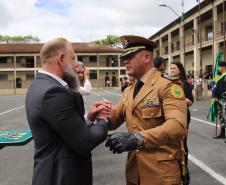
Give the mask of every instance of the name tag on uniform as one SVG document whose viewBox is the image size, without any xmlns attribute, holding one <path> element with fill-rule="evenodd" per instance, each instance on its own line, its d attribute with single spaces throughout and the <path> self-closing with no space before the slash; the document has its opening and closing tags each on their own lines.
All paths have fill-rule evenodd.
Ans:
<svg viewBox="0 0 226 185">
<path fill-rule="evenodd" d="M 155 97 L 148 97 L 144 99 L 143 99 L 141 103 L 142 103 L 142 108 L 152 107 L 159 106 L 160 105 L 159 100 Z"/>
</svg>

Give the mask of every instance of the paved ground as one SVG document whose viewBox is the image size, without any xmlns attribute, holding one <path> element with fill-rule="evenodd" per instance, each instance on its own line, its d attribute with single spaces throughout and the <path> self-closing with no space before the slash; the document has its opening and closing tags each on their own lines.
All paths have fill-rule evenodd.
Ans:
<svg viewBox="0 0 226 185">
<path fill-rule="evenodd" d="M 192 117 L 193 119 L 190 125 L 189 141 L 190 157 L 191 185 L 219 185 L 226 184 L 226 145 L 223 140 L 213 140 L 212 137 L 215 132 L 214 126 L 208 123 L 206 116 L 209 108 L 208 101 L 202 101 L 200 102 L 195 102 L 191 109 Z M 26 185 L 31 184 L 32 171 L 33 165 L 33 142 L 31 142 L 25 146 L 11 147 L 7 147 L 0 150 L 0 185 Z M 124 170 L 124 165 L 126 158 L 126 154 L 114 155 L 109 152 L 107 148 L 105 148 L 103 143 L 93 151 L 93 161 L 94 181 L 94 185 L 125 185 Z M 0 96 L 0 130 L 5 129 L 29 129 L 26 119 L 24 107 L 24 96 Z M 115 104 L 120 97 L 120 91 L 113 89 L 109 90 L 103 89 L 93 93 L 92 97 L 89 97 L 86 104 L 88 106 L 93 100 L 105 98 L 111 100 Z M 123 126 L 119 128 L 122 132 L 126 128 Z M 7 113 L 7 111 L 16 108 L 17 109 Z"/>
</svg>

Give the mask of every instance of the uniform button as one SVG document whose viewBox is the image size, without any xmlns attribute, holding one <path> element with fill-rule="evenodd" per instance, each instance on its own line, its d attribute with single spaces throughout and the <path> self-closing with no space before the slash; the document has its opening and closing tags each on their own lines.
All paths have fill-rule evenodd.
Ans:
<svg viewBox="0 0 226 185">
<path fill-rule="evenodd" d="M 171 158 L 174 156 L 170 155 L 168 156 Z"/>
<path fill-rule="evenodd" d="M 136 125 L 133 125 L 133 128 L 136 128 Z"/>
<path fill-rule="evenodd" d="M 136 150 L 136 152 L 139 152 L 139 150 Z"/>
</svg>

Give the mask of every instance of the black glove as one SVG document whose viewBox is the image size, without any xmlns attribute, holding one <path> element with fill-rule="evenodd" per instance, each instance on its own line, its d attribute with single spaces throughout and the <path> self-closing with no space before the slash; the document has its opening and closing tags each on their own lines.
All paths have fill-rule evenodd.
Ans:
<svg viewBox="0 0 226 185">
<path fill-rule="evenodd" d="M 117 153 L 121 153 L 126 151 L 130 151 L 135 149 L 138 148 L 138 142 L 139 142 L 135 134 L 125 133 L 115 133 L 111 135 L 110 134 L 108 138 L 105 146 L 108 147 L 109 145 L 111 152 L 112 150 L 114 154 Z"/>
</svg>

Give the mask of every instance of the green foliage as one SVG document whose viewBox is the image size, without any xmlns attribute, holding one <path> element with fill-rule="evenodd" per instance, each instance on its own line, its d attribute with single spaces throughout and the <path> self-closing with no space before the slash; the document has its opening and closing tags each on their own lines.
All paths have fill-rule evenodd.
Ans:
<svg viewBox="0 0 226 185">
<path fill-rule="evenodd" d="M 120 45 L 120 40 L 119 36 L 113 35 L 107 35 L 106 38 L 99 40 L 95 41 L 95 43 L 102 45 L 107 45 L 112 47 L 116 47 Z"/>
<path fill-rule="evenodd" d="M 6 36 L 0 35 L 0 43 L 14 44 L 15 43 L 36 43 L 40 42 L 40 39 L 38 37 L 29 35 L 25 36 L 12 36 L 4 35 Z"/>
</svg>

